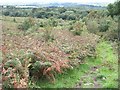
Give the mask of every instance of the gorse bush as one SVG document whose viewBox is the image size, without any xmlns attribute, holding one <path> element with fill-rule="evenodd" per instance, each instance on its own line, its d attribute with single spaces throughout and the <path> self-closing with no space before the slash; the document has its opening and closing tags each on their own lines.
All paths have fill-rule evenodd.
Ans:
<svg viewBox="0 0 120 90">
<path fill-rule="evenodd" d="M 16 19 L 14 17 L 13 22 L 16 22 Z"/>
<path fill-rule="evenodd" d="M 99 27 L 101 33 L 102 32 L 106 32 L 107 31 L 109 27 L 108 23 L 104 22 L 102 22 Z"/>
<path fill-rule="evenodd" d="M 83 31 L 83 27 L 84 23 L 79 21 L 77 23 L 76 21 L 73 27 L 74 29 L 73 33 L 76 35 L 81 35 L 82 31 Z"/>
<path fill-rule="evenodd" d="M 112 21 L 108 29 L 108 30 L 104 36 L 105 39 L 108 40 L 113 41 L 117 41 L 118 39 L 118 35 L 119 29 L 117 28 L 118 24 L 114 21 Z"/>
<path fill-rule="evenodd" d="M 27 30 L 35 24 L 35 22 L 32 18 L 28 18 L 28 19 L 23 22 L 23 23 L 18 26 L 18 29 L 20 29 L 24 31 L 26 31 Z"/>
<path fill-rule="evenodd" d="M 52 18 L 48 21 L 48 22 L 51 27 L 56 27 L 58 24 L 57 20 L 56 20 Z"/>
<path fill-rule="evenodd" d="M 98 25 L 97 21 L 94 20 L 94 21 L 91 19 L 87 21 L 87 28 L 90 33 L 92 33 L 96 34 L 99 30 L 99 23 Z"/>
<path fill-rule="evenodd" d="M 49 41 L 53 41 L 54 40 L 54 36 L 51 34 L 53 33 L 51 33 L 53 28 L 49 25 L 45 27 L 44 34 L 43 33 L 44 40 L 48 42 Z"/>
</svg>

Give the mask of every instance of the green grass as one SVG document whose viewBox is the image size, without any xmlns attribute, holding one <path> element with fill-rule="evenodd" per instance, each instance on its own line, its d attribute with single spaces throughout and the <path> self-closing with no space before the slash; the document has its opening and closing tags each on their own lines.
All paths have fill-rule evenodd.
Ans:
<svg viewBox="0 0 120 90">
<path fill-rule="evenodd" d="M 65 88 L 74 87 L 75 83 L 79 81 L 81 75 L 82 77 L 85 73 L 86 71 L 87 73 L 88 68 L 89 68 L 87 64 L 82 64 L 84 65 L 80 65 L 79 68 L 76 68 L 72 70 L 69 70 L 63 74 L 59 74 L 55 76 L 56 78 L 55 84 L 53 84 L 49 82 L 44 80 L 44 81 L 42 80 L 36 81 L 35 85 L 36 83 L 35 87 L 48 88 L 60 88 L 67 87 Z M 30 87 L 34 87 L 34 85 L 32 86 L 31 84 Z"/>
<path fill-rule="evenodd" d="M 81 65 L 71 70 L 66 71 L 64 74 L 59 74 L 55 76 L 56 79 L 55 84 L 53 84 L 45 80 L 38 80 L 33 84 L 34 83 L 29 83 L 30 85 L 30 87 L 43 88 L 61 88 L 65 87 L 66 88 L 70 88 L 75 87 L 76 83 L 80 82 L 81 78 L 82 79 L 82 86 L 80 87 L 85 88 L 93 88 L 91 87 L 95 88 L 93 87 L 95 86 L 89 85 L 86 84 L 93 83 L 93 77 L 97 79 L 97 83 L 101 84 L 100 85 L 100 88 L 117 88 L 118 86 L 118 81 L 117 83 L 118 77 L 118 70 L 117 55 L 113 54 L 114 52 L 110 44 L 109 43 L 104 41 L 105 42 L 101 42 L 97 45 L 97 49 L 96 50 L 98 55 L 96 59 L 94 58 L 90 58 L 90 57 L 86 59 L 85 64 L 81 64 Z M 91 68 L 94 66 L 98 67 L 99 66 L 96 71 L 91 71 Z M 86 78 L 82 78 L 84 76 L 86 76 L 86 77 Z M 86 74 L 87 75 L 89 76 L 87 77 Z"/>
<path fill-rule="evenodd" d="M 102 68 L 100 68 L 98 73 L 96 74 L 99 75 L 103 75 L 106 79 L 102 81 L 101 82 L 102 86 L 106 88 L 117 88 L 118 86 L 118 81 L 117 83 L 118 77 L 118 55 L 115 55 L 113 50 L 110 44 L 106 42 L 102 42 L 98 45 L 97 50 L 98 52 L 99 50 L 99 57 L 102 62 L 101 64 L 105 64 L 104 65 L 100 67 Z"/>
</svg>

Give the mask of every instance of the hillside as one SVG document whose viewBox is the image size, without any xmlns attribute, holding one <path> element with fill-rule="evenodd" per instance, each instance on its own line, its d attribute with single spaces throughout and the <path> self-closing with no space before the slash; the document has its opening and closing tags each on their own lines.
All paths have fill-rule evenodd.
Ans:
<svg viewBox="0 0 120 90">
<path fill-rule="evenodd" d="M 48 88 L 104 88 L 113 88 L 118 89 L 118 57 L 117 59 L 118 53 L 118 31 L 119 9 L 117 9 L 117 5 L 119 5 L 119 2 L 115 2 L 114 4 L 109 4 L 106 10 L 102 7 L 87 5 L 81 5 L 74 3 L 72 8 L 71 3 L 65 3 L 59 4 L 57 3 L 49 4 L 53 6 L 34 8 L 22 8 L 11 6 L 1 7 L 3 10 L 1 14 L 0 20 L 1 24 L 2 32 L 0 33 L 2 37 L 2 41 L 0 47 L 0 56 L 1 54 L 0 61 L 2 62 L 0 68 L 1 72 L 1 76 L 2 88 L 6 90 L 24 88 L 37 88 L 41 89 Z M 65 5 L 65 7 L 58 6 L 60 5 Z"/>
</svg>

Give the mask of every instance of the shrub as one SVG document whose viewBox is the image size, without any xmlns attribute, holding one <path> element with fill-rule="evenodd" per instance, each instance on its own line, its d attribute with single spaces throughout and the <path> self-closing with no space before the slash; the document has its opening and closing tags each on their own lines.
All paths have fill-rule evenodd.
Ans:
<svg viewBox="0 0 120 90">
<path fill-rule="evenodd" d="M 27 72 L 25 68 L 23 68 L 23 66 L 19 60 L 10 60 L 8 61 L 4 64 L 2 74 L 3 76 L 2 80 L 3 78 L 2 82 L 3 80 L 3 88 L 27 88 L 28 78 L 25 74 Z"/>
<path fill-rule="evenodd" d="M 91 19 L 87 21 L 87 28 L 90 33 L 92 33 L 97 34 L 95 33 L 99 32 L 99 23 L 98 25 L 97 21 Z"/>
<path fill-rule="evenodd" d="M 62 14 L 57 18 L 62 18 L 63 20 L 67 20 L 68 16 L 69 15 L 63 14 Z"/>
<path fill-rule="evenodd" d="M 30 58 L 31 58 L 30 64 L 31 63 L 29 67 L 30 77 L 40 78 L 40 79 L 44 77 L 42 76 L 46 76 L 47 79 L 49 76 L 49 80 L 51 80 L 51 78 L 54 82 L 55 78 L 54 76 L 55 72 L 60 73 L 62 73 L 63 68 L 68 68 L 69 66 L 68 62 L 70 61 L 68 59 L 67 61 L 66 54 L 58 48 L 53 44 L 52 43 L 48 45 L 44 45 L 44 47 L 43 47 L 37 51 L 36 51 L 32 53 Z"/>
<path fill-rule="evenodd" d="M 51 41 L 55 40 L 54 39 L 54 37 L 51 33 L 52 29 L 52 27 L 50 27 L 49 25 L 45 27 L 44 34 L 43 36 L 46 42 Z"/>
<path fill-rule="evenodd" d="M 118 25 L 115 21 L 112 21 L 109 27 L 107 32 L 104 34 L 104 38 L 107 40 L 115 41 L 118 40 L 118 34 L 119 30 L 118 27 L 117 29 Z"/>
<path fill-rule="evenodd" d="M 49 16 L 49 14 L 47 12 L 43 11 L 39 11 L 34 13 L 34 17 L 41 18 L 48 18 Z"/>
<path fill-rule="evenodd" d="M 57 20 L 53 19 L 55 18 L 51 18 L 48 20 L 48 24 L 52 27 L 56 27 L 58 24 Z"/>
<path fill-rule="evenodd" d="M 26 31 L 27 30 L 35 24 L 34 20 L 32 18 L 28 18 L 28 19 L 23 22 L 23 23 L 18 26 L 18 29 L 20 29 L 24 31 Z"/>
<path fill-rule="evenodd" d="M 46 26 L 44 22 L 39 22 L 39 26 L 42 27 Z"/>
<path fill-rule="evenodd" d="M 106 32 L 108 30 L 109 26 L 109 22 L 105 21 L 101 22 L 99 27 L 98 27 L 100 32 Z"/>
<path fill-rule="evenodd" d="M 76 21 L 73 27 L 74 28 L 73 33 L 76 35 L 81 35 L 83 31 L 84 27 L 83 29 L 84 23 L 79 21 L 77 23 Z"/>
<path fill-rule="evenodd" d="M 13 22 L 16 22 L 16 19 L 14 17 Z"/>
<path fill-rule="evenodd" d="M 5 11 L 4 10 L 3 15 L 8 16 L 9 16 L 10 12 L 9 11 Z"/>
</svg>

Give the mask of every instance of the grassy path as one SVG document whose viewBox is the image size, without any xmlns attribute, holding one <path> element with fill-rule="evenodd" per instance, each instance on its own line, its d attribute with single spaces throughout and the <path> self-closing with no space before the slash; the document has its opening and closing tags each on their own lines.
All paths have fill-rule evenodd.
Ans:
<svg viewBox="0 0 120 90">
<path fill-rule="evenodd" d="M 87 88 L 85 87 L 91 88 L 89 87 L 94 88 L 117 88 L 118 86 L 118 81 L 117 83 L 118 77 L 118 63 L 117 59 L 118 61 L 117 55 L 115 55 L 113 50 L 111 46 L 111 45 L 106 42 L 102 42 L 98 44 L 97 49 L 98 57 L 95 59 L 89 58 L 87 61 L 88 65 L 89 63 L 90 69 L 85 75 L 81 77 L 80 81 L 76 86 L 76 87 L 81 88 Z"/>
<path fill-rule="evenodd" d="M 56 76 L 56 80 L 55 84 L 52 84 L 47 81 L 43 80 L 36 81 L 36 84 L 30 83 L 30 87 L 43 88 L 62 88 L 64 87 L 69 88 L 73 87 L 78 88 L 117 88 L 118 86 L 118 59 L 116 54 L 114 54 L 114 52 L 111 46 L 111 45 L 106 42 L 100 42 L 97 47 L 97 53 L 98 55 L 96 59 L 94 58 L 87 58 L 87 59 L 84 64 L 82 64 L 74 69 L 72 70 L 70 70 L 63 74 L 60 74 Z"/>
</svg>

